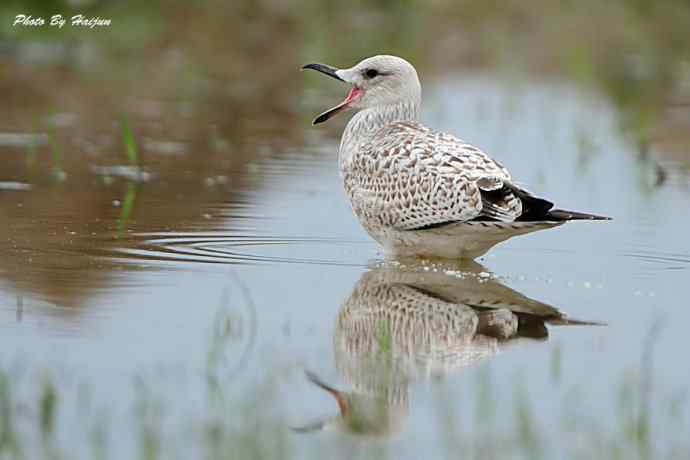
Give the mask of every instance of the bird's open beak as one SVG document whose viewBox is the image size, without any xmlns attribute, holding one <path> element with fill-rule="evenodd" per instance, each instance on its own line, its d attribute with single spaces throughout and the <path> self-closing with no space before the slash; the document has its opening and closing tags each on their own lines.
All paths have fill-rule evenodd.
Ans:
<svg viewBox="0 0 690 460">
<path fill-rule="evenodd" d="M 358 87 L 353 85 L 346 97 L 344 101 L 332 108 L 322 113 L 313 120 L 312 124 L 315 125 L 326 121 L 338 113 L 344 110 L 355 100 L 361 95 L 362 91 Z M 303 65 L 302 70 L 310 69 L 315 70 L 336 79 L 345 82 L 349 82 L 341 76 L 343 71 L 339 69 L 323 64 L 315 63 Z"/>
</svg>

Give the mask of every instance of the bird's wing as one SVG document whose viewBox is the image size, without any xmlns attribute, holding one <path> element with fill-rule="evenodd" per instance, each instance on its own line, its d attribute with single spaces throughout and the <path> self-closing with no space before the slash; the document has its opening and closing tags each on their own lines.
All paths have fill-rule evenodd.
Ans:
<svg viewBox="0 0 690 460">
<path fill-rule="evenodd" d="M 374 214 L 385 224 L 401 230 L 420 229 L 481 218 L 512 222 L 522 214 L 522 203 L 513 190 L 510 174 L 504 167 L 477 148 L 449 134 L 434 131 L 416 122 L 395 122 L 380 129 L 370 141 L 360 147 L 350 166 L 350 171 L 345 173 L 346 188 L 350 188 L 363 212 Z"/>
</svg>

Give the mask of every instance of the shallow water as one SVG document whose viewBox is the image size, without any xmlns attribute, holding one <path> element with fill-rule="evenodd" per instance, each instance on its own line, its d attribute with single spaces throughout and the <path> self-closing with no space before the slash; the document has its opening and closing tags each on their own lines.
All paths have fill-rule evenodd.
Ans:
<svg viewBox="0 0 690 460">
<path fill-rule="evenodd" d="M 210 359 L 227 398 L 262 402 L 267 381 L 275 398 L 266 416 L 280 427 L 301 426 L 339 411 L 335 401 L 304 377 L 305 368 L 330 385 L 358 395 L 375 413 L 371 423 L 348 425 L 330 423 L 323 434 L 284 433 L 297 456 L 314 455 L 324 449 L 344 457 L 386 454 L 396 458 L 419 458 L 492 444 L 556 458 L 562 446 L 580 450 L 587 436 L 622 429 L 627 405 L 647 404 L 653 425 L 649 449 L 663 455 L 682 437 L 688 418 L 687 393 L 690 375 L 683 351 L 688 348 L 690 249 L 689 181 L 683 165 L 664 159 L 664 181 L 658 183 L 658 163 L 638 156 L 617 130 L 614 111 L 600 98 L 557 81 L 507 82 L 492 74 L 448 75 L 425 84 L 425 121 L 484 148 L 508 167 L 519 182 L 565 208 L 613 216 L 612 222 L 576 223 L 507 241 L 473 265 L 417 261 L 388 261 L 358 225 L 341 190 L 336 164 L 337 134 L 344 120 L 334 120 L 325 132 L 290 114 L 287 124 L 305 133 L 294 136 L 304 141 L 248 143 L 217 170 L 172 167 L 157 157 L 146 167 L 150 174 L 143 182 L 112 170 L 67 170 L 66 181 L 43 177 L 29 181 L 19 165 L 1 172 L 0 183 L 32 185 L 1 187 L 0 331 L 3 367 L 28 382 L 47 371 L 65 394 L 58 432 L 63 440 L 78 438 L 80 413 L 80 384 L 88 386 L 92 411 L 108 413 L 117 435 L 111 435 L 110 457 L 122 458 L 137 447 L 137 434 L 131 423 L 138 375 L 164 406 L 165 430 L 175 432 L 175 420 L 203 420 L 208 409 L 203 396 Z M 471 349 L 435 342 L 431 356 L 404 332 L 367 332 L 348 338 L 348 328 L 335 320 L 356 294 L 369 286 L 374 275 L 384 289 L 416 288 L 426 298 L 477 305 L 479 300 L 559 309 L 572 318 L 606 325 L 547 325 L 548 336 L 482 343 Z M 650 396 L 637 400 L 626 393 L 626 385 L 641 379 Z M 3 155 L 21 165 L 24 151 L 3 144 Z M 373 295 L 371 302 L 384 312 L 393 308 L 389 297 Z M 257 423 L 257 437 L 274 436 L 275 425 Z M 229 423 L 249 423 L 247 413 L 224 413 Z M 178 440 L 178 456 L 201 447 Z M 205 152 L 175 149 L 181 155 L 215 158 Z M 538 449 L 532 444 L 535 434 L 550 441 Z M 376 344 L 379 355 L 361 345 L 368 340 Z"/>
</svg>

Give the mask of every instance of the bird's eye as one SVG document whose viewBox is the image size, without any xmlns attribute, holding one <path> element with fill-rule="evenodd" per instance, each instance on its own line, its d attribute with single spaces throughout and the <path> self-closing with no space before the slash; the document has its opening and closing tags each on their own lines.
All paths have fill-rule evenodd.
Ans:
<svg viewBox="0 0 690 460">
<path fill-rule="evenodd" d="M 367 79 L 368 77 L 369 79 L 374 78 L 379 75 L 378 71 L 375 69 L 369 69 L 365 71 L 365 75 Z"/>
</svg>

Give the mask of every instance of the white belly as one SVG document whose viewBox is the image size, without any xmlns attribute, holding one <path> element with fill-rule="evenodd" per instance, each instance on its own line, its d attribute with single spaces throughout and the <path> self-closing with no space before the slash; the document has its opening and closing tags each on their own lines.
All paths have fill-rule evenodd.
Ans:
<svg viewBox="0 0 690 460">
<path fill-rule="evenodd" d="M 422 230 L 398 230 L 375 225 L 360 220 L 365 229 L 383 248 L 386 256 L 394 257 L 415 256 L 435 257 L 461 259 L 474 259 L 484 254 L 495 245 L 515 236 L 558 226 L 563 222 L 515 222 L 511 223 L 495 222 L 471 222 L 452 224 L 437 228 Z"/>
</svg>

